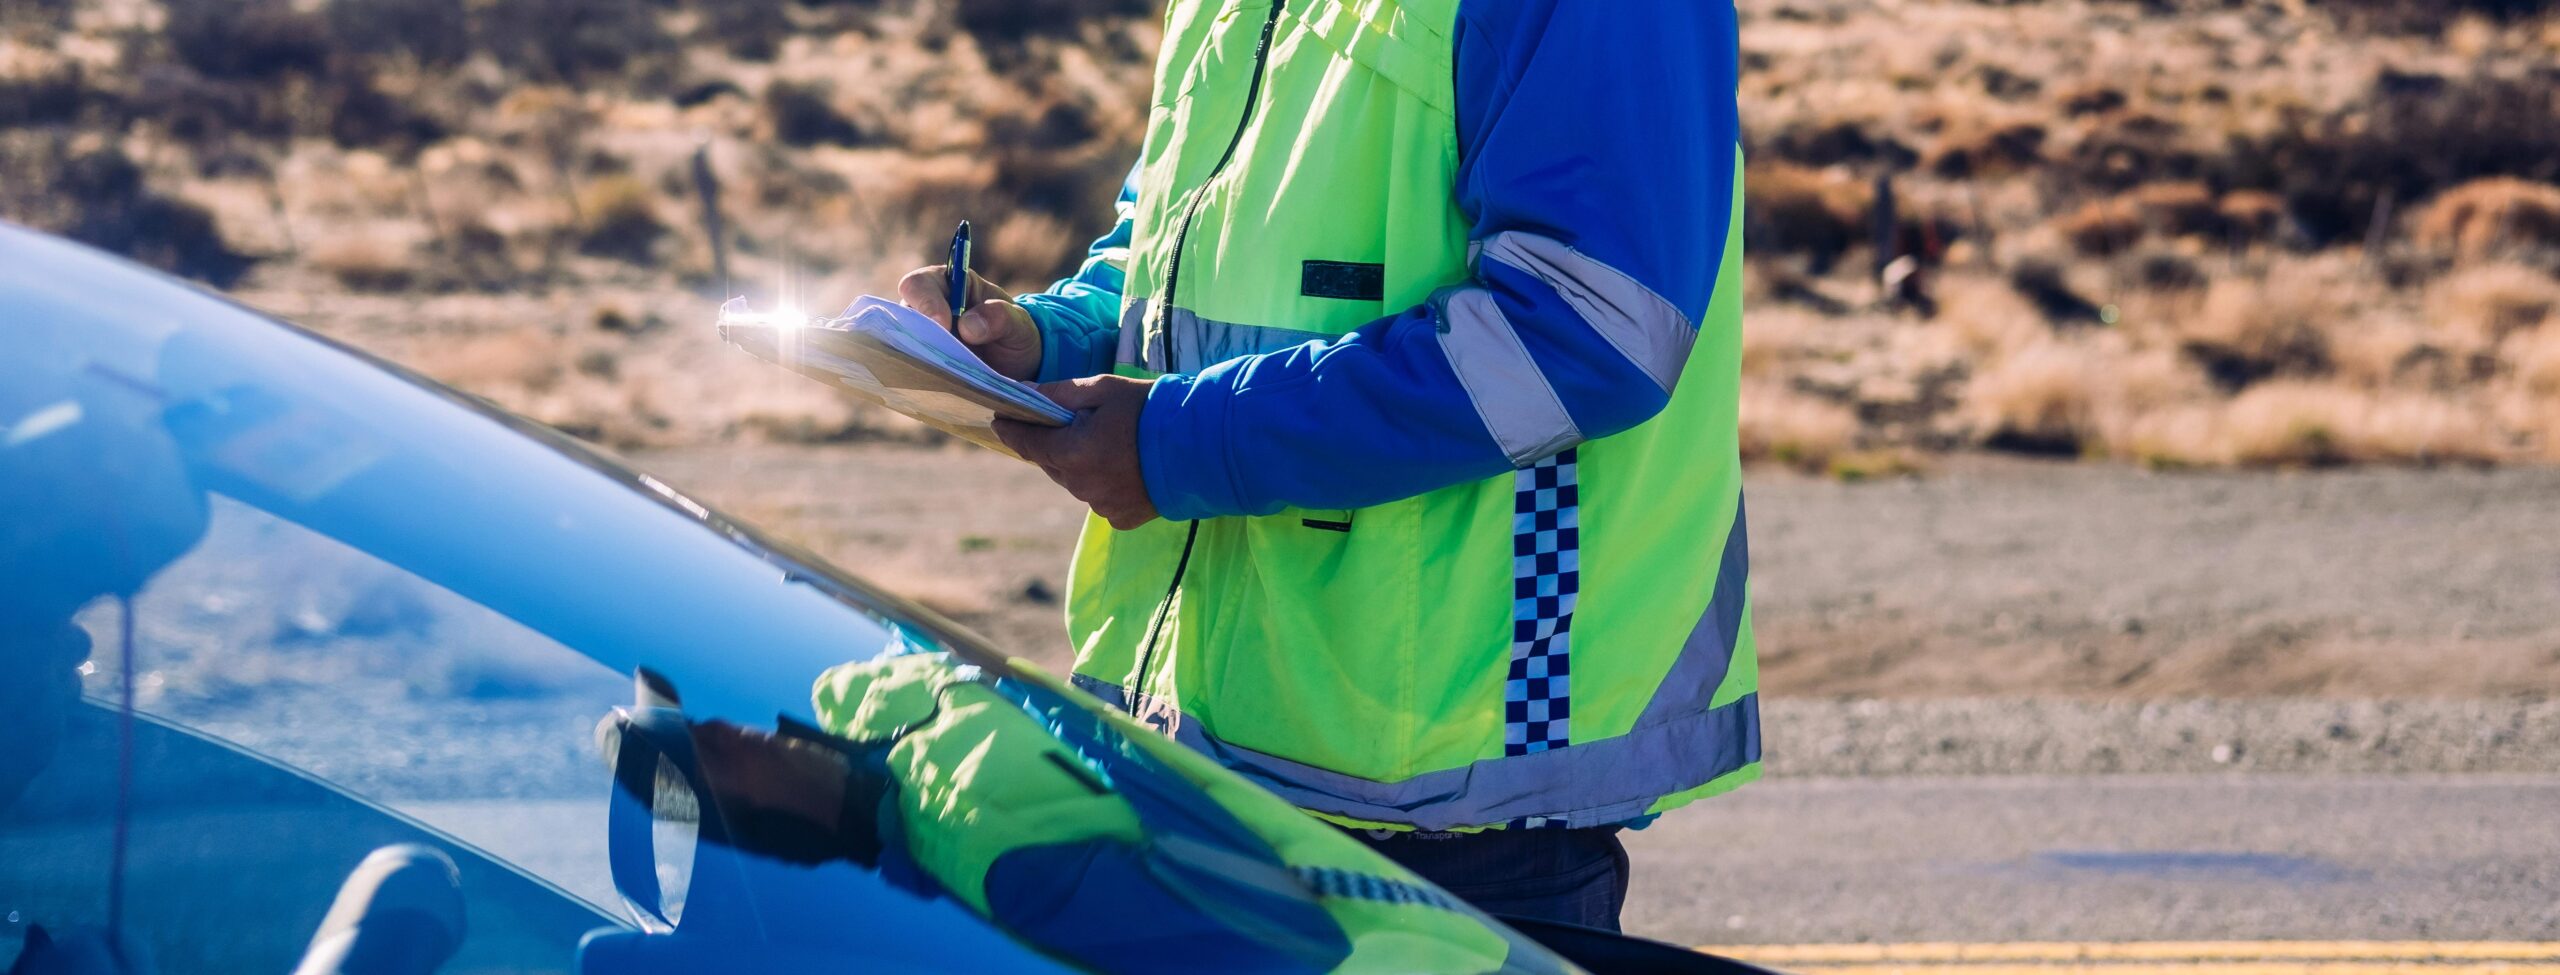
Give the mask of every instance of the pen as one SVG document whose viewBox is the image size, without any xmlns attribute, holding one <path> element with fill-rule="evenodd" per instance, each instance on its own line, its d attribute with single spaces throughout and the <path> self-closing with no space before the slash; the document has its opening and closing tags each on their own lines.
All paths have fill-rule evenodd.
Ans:
<svg viewBox="0 0 2560 975">
<path fill-rule="evenodd" d="M 952 325 L 956 333 L 960 316 L 965 312 L 969 292 L 970 268 L 972 250 L 970 222 L 964 219 L 959 222 L 952 238 L 947 268 L 949 305 Z"/>
</svg>

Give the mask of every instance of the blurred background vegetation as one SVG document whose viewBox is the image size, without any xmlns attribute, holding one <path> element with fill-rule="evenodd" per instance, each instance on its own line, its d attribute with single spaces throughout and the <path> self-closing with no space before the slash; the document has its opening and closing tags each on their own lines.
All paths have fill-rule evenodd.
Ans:
<svg viewBox="0 0 2560 975">
<path fill-rule="evenodd" d="M 1743 101 L 1749 168 L 1745 445 L 1754 458 L 1849 477 L 1911 469 L 1939 452 L 1982 449 L 2179 467 L 2560 462 L 2560 4 L 2539 0 L 2056 0 L 1743 0 Z M 206 283 L 580 435 L 619 447 L 933 440 L 931 433 L 725 354 L 705 327 L 719 293 L 788 291 L 826 308 L 934 259 L 953 219 L 979 221 L 983 270 L 1019 289 L 1040 288 L 1101 231 L 1142 132 L 1160 4 L 1131 0 L 0 0 L 0 216 L 84 240 Z M 702 151 L 728 225 L 730 280 L 718 281 L 692 172 Z"/>
</svg>

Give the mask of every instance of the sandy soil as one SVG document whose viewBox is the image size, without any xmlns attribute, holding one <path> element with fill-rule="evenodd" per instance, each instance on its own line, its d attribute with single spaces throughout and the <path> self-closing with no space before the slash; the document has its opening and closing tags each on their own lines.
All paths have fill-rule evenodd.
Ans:
<svg viewBox="0 0 2560 975">
<path fill-rule="evenodd" d="M 2560 690 L 2560 470 L 2365 470 L 2292 474 L 2154 474 L 2113 466 L 2048 464 L 1962 458 L 1917 479 L 1853 485 L 1762 471 L 1749 480 L 1755 601 L 1766 685 L 1774 697 L 1925 699 L 2035 695 L 2122 701 L 2263 697 L 2351 699 L 2547 697 Z M 1056 604 L 1080 511 L 1032 469 L 975 449 L 869 445 L 840 448 L 711 447 L 640 455 L 638 463 L 682 487 L 932 605 L 1047 664 L 1065 660 Z"/>
</svg>

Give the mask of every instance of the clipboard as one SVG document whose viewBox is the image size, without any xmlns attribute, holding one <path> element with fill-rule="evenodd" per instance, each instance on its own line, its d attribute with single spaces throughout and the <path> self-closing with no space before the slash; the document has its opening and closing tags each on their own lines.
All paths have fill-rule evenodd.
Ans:
<svg viewBox="0 0 2560 975">
<path fill-rule="evenodd" d="M 716 329 L 722 339 L 756 357 L 1010 457 L 1021 459 L 995 436 L 991 424 L 997 416 L 1052 428 L 1073 422 L 1074 414 L 1025 383 L 997 374 L 929 318 L 876 296 L 864 296 L 838 318 L 795 321 L 786 316 L 748 311 L 738 299 L 726 304 Z"/>
</svg>

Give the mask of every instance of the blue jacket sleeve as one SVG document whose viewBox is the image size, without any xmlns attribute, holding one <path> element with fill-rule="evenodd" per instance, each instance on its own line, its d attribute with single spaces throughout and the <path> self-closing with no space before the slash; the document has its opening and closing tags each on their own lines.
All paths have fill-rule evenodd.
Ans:
<svg viewBox="0 0 2560 975">
<path fill-rule="evenodd" d="M 1464 0 L 1456 37 L 1458 203 L 1472 224 L 1472 279 L 1347 335 L 1158 380 L 1141 415 L 1140 460 L 1151 499 L 1168 520 L 1274 512 L 1286 506 L 1331 509 L 1379 504 L 1536 464 L 1585 440 L 1621 432 L 1654 416 L 1668 403 L 1714 288 L 1731 223 L 1738 154 L 1736 8 L 1720 0 Z"/>
<path fill-rule="evenodd" d="M 1127 259 L 1131 240 L 1137 173 L 1133 168 L 1116 203 L 1119 218 L 1110 232 L 1094 241 L 1076 274 L 1052 284 L 1047 291 L 1017 296 L 1017 303 L 1026 309 L 1042 334 L 1042 362 L 1035 381 L 1050 382 L 1108 373 L 1115 359 Z"/>
</svg>

